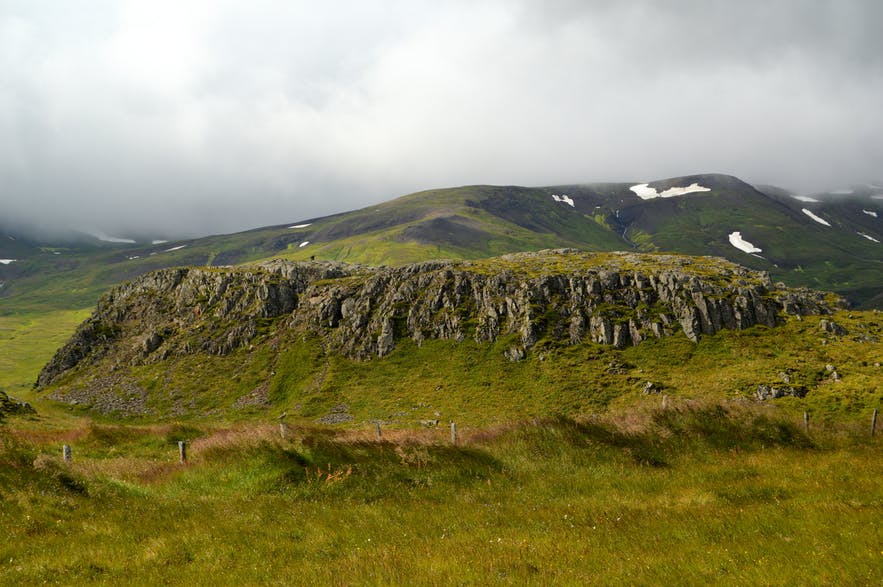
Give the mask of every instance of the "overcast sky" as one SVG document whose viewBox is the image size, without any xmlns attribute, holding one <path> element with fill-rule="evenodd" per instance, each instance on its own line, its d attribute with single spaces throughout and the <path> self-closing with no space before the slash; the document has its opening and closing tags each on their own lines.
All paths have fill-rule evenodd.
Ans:
<svg viewBox="0 0 883 587">
<path fill-rule="evenodd" d="M 722 172 L 803 191 L 883 179 L 883 3 L 877 0 L 455 1 L 171 1 L 0 0 L 0 217 L 118 233 L 141 226 L 175 236 L 224 232 L 286 222 L 357 208 L 421 189 L 479 183 L 535 185 L 599 181 L 644 181 L 698 172 Z"/>
</svg>

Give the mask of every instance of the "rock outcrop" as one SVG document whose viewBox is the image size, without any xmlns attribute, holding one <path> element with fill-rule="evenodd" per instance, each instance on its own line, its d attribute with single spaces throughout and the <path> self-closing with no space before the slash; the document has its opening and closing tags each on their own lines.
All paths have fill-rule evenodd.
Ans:
<svg viewBox="0 0 883 587">
<path fill-rule="evenodd" d="M 691 340 L 726 329 L 743 329 L 759 324 L 774 327 L 787 315 L 830 314 L 826 293 L 775 286 L 766 274 L 750 271 L 721 259 L 627 253 L 588 254 L 569 249 L 512 255 L 480 261 L 433 261 L 392 268 L 377 268 L 328 262 L 299 263 L 279 261 L 241 268 L 187 268 L 160 270 L 115 288 L 100 301 L 95 312 L 43 369 L 36 384 L 46 386 L 74 367 L 84 368 L 109 356 L 117 366 L 136 365 L 191 353 L 225 354 L 282 329 L 294 329 L 319 336 L 328 350 L 361 360 L 388 355 L 405 336 L 419 344 L 430 338 L 489 342 L 507 340 L 506 356 L 517 362 L 543 338 L 570 344 L 593 343 L 623 347 L 646 339 L 683 333 Z"/>
<path fill-rule="evenodd" d="M 36 412 L 29 403 L 19 401 L 14 398 L 9 397 L 5 392 L 0 391 L 0 422 L 4 419 L 5 416 L 29 414 L 33 414 Z"/>
</svg>

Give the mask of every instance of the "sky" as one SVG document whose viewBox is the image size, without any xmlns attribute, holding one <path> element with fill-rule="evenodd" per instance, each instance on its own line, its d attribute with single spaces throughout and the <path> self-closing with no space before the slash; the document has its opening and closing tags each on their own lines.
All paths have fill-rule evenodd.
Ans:
<svg viewBox="0 0 883 587">
<path fill-rule="evenodd" d="M 0 219 L 121 235 L 135 231 L 179 238 L 297 221 L 365 206 L 423 189 L 473 184 L 546 185 L 600 181 L 645 181 L 695 173 L 731 173 L 753 183 L 776 184 L 801 193 L 883 180 L 883 3 L 876 0 L 642 0 L 613 2 L 586 0 L 427 1 L 121 0 L 0 0 Z"/>
</svg>

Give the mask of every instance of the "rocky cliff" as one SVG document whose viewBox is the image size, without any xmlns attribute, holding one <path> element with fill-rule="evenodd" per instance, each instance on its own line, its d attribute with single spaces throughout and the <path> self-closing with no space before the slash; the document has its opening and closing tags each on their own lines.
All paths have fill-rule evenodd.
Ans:
<svg viewBox="0 0 883 587">
<path fill-rule="evenodd" d="M 557 250 L 462 262 L 437 261 L 392 268 L 321 262 L 301 263 L 274 261 L 250 267 L 226 268 L 181 268 L 156 271 L 112 290 L 40 373 L 37 386 L 49 385 L 71 370 L 81 370 L 102 362 L 112 370 L 200 353 L 220 356 L 290 329 L 319 336 L 327 352 L 338 352 L 357 360 L 388 355 L 405 336 L 419 343 L 434 338 L 488 342 L 506 340 L 506 357 L 516 362 L 541 340 L 548 339 L 566 344 L 594 343 L 624 347 L 648 338 L 682 334 L 694 341 L 725 328 L 740 329 L 759 324 L 774 327 L 786 315 L 829 314 L 831 299 L 820 292 L 790 289 L 772 283 L 766 274 L 750 271 L 721 259 L 626 253 L 589 254 L 572 250 Z"/>
</svg>

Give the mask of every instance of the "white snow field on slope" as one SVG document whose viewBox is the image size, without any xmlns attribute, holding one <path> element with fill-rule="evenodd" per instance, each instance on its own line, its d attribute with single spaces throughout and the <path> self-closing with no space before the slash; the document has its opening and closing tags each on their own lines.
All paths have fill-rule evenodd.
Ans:
<svg viewBox="0 0 883 587">
<path fill-rule="evenodd" d="M 659 198 L 665 198 L 683 195 L 695 192 L 706 192 L 711 190 L 695 182 L 686 187 L 672 187 L 660 193 L 654 188 L 649 187 L 649 184 L 640 184 L 630 187 L 630 190 L 634 192 L 638 197 L 645 200 Z"/>
<path fill-rule="evenodd" d="M 7 265 L 17 261 L 16 259 L 0 259 L 0 264 Z"/>
<path fill-rule="evenodd" d="M 557 202 L 562 202 L 567 204 L 572 207 L 576 207 L 573 199 L 566 195 L 559 196 L 555 194 L 552 194 L 552 198 Z"/>
<path fill-rule="evenodd" d="M 113 237 L 100 232 L 88 233 L 95 238 L 104 242 L 117 243 L 130 244 L 134 244 L 137 242 L 135 240 L 123 238 Z"/>
<path fill-rule="evenodd" d="M 859 232 L 857 232 L 857 234 L 867 239 L 876 243 L 880 243 L 881 242 L 877 239 L 865 233 Z"/>
<path fill-rule="evenodd" d="M 164 252 L 170 252 L 182 249 L 186 247 L 188 245 L 184 244 L 186 245 L 181 245 L 170 248 L 165 250 Z"/>
<path fill-rule="evenodd" d="M 728 235 L 730 244 L 736 248 L 742 251 L 750 254 L 762 252 L 762 249 L 743 239 L 740 231 L 734 231 Z"/>
<path fill-rule="evenodd" d="M 310 241 L 305 241 L 299 244 L 299 248 L 305 247 L 306 246 L 310 244 Z"/>
<path fill-rule="evenodd" d="M 299 224 L 288 227 L 290 229 L 298 229 L 305 228 L 311 226 L 311 223 L 307 223 L 303 224 Z"/>
<path fill-rule="evenodd" d="M 805 208 L 801 208 L 802 212 L 815 221 L 823 225 L 830 227 L 831 225 L 830 223 L 816 215 L 812 212 Z"/>
<path fill-rule="evenodd" d="M 878 216 L 877 212 L 873 211 L 867 210 L 862 209 L 862 212 L 867 215 L 877 218 Z"/>
<path fill-rule="evenodd" d="M 802 196 L 796 195 L 791 197 L 794 199 L 802 202 L 809 203 L 820 203 L 820 200 L 817 199 L 809 196 Z"/>
</svg>

